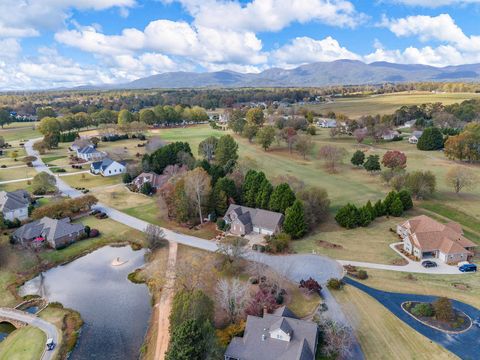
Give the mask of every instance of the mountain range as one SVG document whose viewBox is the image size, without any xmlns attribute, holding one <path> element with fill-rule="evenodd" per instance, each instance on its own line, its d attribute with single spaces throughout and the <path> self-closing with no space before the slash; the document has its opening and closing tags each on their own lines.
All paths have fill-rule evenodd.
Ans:
<svg viewBox="0 0 480 360">
<path fill-rule="evenodd" d="M 386 62 L 374 62 L 369 64 L 354 60 L 339 60 L 330 62 L 318 62 L 301 66 L 291 69 L 271 68 L 256 74 L 252 73 L 241 73 L 227 70 L 214 72 L 169 72 L 138 79 L 128 83 L 94 88 L 99 88 L 146 89 L 153 88 L 193 88 L 216 87 L 228 88 L 243 87 L 316 87 L 336 85 L 359 85 L 388 83 L 441 81 L 443 82 L 458 81 L 473 82 L 480 81 L 480 64 L 474 64 L 440 67 L 416 64 L 398 64 Z"/>
</svg>

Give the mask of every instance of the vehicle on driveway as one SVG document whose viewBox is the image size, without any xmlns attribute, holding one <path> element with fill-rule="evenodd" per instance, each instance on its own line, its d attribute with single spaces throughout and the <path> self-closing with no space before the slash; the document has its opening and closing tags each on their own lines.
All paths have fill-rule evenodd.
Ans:
<svg viewBox="0 0 480 360">
<path fill-rule="evenodd" d="M 48 338 L 46 343 L 47 351 L 51 351 L 54 350 L 56 345 L 53 339 L 52 338 Z"/>
<path fill-rule="evenodd" d="M 462 272 L 476 272 L 477 270 L 477 265 L 475 264 L 465 264 L 461 266 L 460 265 L 459 270 Z"/>
<path fill-rule="evenodd" d="M 431 268 L 436 267 L 438 266 L 436 262 L 428 260 L 424 260 L 426 261 L 422 261 L 421 265 L 426 268 Z"/>
</svg>

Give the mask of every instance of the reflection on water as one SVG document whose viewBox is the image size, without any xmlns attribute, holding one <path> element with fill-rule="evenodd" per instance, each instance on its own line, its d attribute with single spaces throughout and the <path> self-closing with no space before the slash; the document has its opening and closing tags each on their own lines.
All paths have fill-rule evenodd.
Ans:
<svg viewBox="0 0 480 360">
<path fill-rule="evenodd" d="M 15 328 L 12 324 L 6 322 L 2 322 L 1 324 L 0 322 L 0 342 L 5 338 L 12 332 L 16 329 Z"/>
<path fill-rule="evenodd" d="M 144 251 L 134 251 L 129 247 L 114 247 L 106 246 L 68 264 L 54 268 L 43 273 L 25 284 L 20 290 L 20 295 L 35 294 L 41 295 L 51 302 L 58 301 L 66 307 L 79 311 L 84 322 L 78 343 L 70 358 L 74 359 L 136 359 L 146 331 L 151 310 L 150 305 L 150 297 L 147 287 L 141 284 L 133 284 L 126 278 L 130 272 L 144 264 Z M 111 266 L 112 260 L 118 257 L 129 261 L 125 265 L 116 267 Z"/>
</svg>

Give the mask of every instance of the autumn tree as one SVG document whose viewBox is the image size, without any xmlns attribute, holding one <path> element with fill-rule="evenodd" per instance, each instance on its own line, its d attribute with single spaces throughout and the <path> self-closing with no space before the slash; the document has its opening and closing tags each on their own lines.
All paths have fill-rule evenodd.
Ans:
<svg viewBox="0 0 480 360">
<path fill-rule="evenodd" d="M 49 174 L 45 172 L 40 172 L 33 178 L 32 183 L 32 192 L 36 195 L 43 195 L 57 191 L 56 190 L 56 181 L 55 176 Z"/>
<path fill-rule="evenodd" d="M 234 323 L 242 318 L 249 299 L 248 289 L 249 290 L 248 284 L 241 281 L 238 278 L 228 279 L 223 278 L 218 281 L 216 289 L 216 295 L 217 303 L 223 310 L 226 314 L 230 323 Z"/>
<path fill-rule="evenodd" d="M 447 172 L 446 177 L 446 184 L 452 187 L 456 194 L 458 194 L 464 189 L 471 189 L 477 185 L 478 181 L 478 177 L 476 173 L 470 169 L 466 167 L 462 166 L 457 166 L 452 168 Z"/>
<path fill-rule="evenodd" d="M 327 192 L 322 188 L 317 187 L 313 186 L 304 187 L 299 191 L 297 193 L 297 197 L 303 202 L 305 220 L 309 228 L 312 229 L 319 225 L 323 221 L 325 220 L 328 214 L 330 203 Z"/>
<path fill-rule="evenodd" d="M 285 142 L 286 143 L 290 153 L 292 153 L 292 150 L 295 143 L 297 139 L 297 131 L 292 127 L 286 127 L 281 130 L 280 136 Z"/>
<path fill-rule="evenodd" d="M 254 108 L 252 108 L 247 111 L 246 116 L 246 120 L 249 125 L 254 125 L 259 126 L 263 125 L 265 119 L 264 118 L 264 113 L 262 109 L 258 107 Z"/>
<path fill-rule="evenodd" d="M 257 143 L 266 151 L 269 149 L 275 139 L 275 130 L 273 126 L 264 126 L 257 132 L 256 137 Z"/>
<path fill-rule="evenodd" d="M 435 192 L 436 186 L 436 178 L 434 174 L 430 171 L 417 171 L 406 174 L 405 187 L 409 189 L 414 197 L 417 199 L 421 199 L 426 198 L 430 196 Z"/>
<path fill-rule="evenodd" d="M 364 129 L 357 129 L 353 131 L 353 135 L 355 138 L 357 142 L 357 143 L 361 144 L 367 136 L 367 131 Z"/>
<path fill-rule="evenodd" d="M 190 201 L 196 206 L 198 213 L 199 218 L 201 223 L 203 224 L 203 214 L 202 209 L 206 204 L 209 195 L 211 191 L 211 179 L 209 174 L 202 168 L 198 167 L 191 171 L 190 171 L 185 174 L 185 192 Z"/>
<path fill-rule="evenodd" d="M 210 136 L 204 140 L 199 143 L 198 150 L 198 154 L 203 157 L 209 162 L 213 161 L 215 153 L 218 143 L 218 138 L 214 136 Z"/>
<path fill-rule="evenodd" d="M 320 148 L 319 154 L 319 158 L 324 160 L 327 171 L 334 174 L 337 170 L 337 166 L 342 163 L 347 153 L 347 151 L 343 148 L 330 145 L 325 145 Z"/>
<path fill-rule="evenodd" d="M 151 125 L 155 124 L 156 120 L 156 117 L 154 111 L 150 109 L 142 109 L 141 111 L 140 109 L 139 118 L 140 122 L 142 122 L 146 124 Z"/>
<path fill-rule="evenodd" d="M 298 135 L 296 141 L 295 145 L 295 149 L 302 155 L 305 160 L 306 156 L 312 152 L 314 145 L 311 135 L 303 134 L 302 135 Z"/>
<path fill-rule="evenodd" d="M 435 316 L 438 320 L 445 321 L 452 321 L 455 317 L 455 313 L 450 300 L 448 298 L 444 297 L 440 297 L 432 304 L 434 309 Z"/>
<path fill-rule="evenodd" d="M 395 150 L 388 150 L 384 155 L 382 159 L 382 164 L 393 171 L 395 169 L 404 169 L 406 166 L 407 159 L 406 155 L 402 152 Z"/>
</svg>

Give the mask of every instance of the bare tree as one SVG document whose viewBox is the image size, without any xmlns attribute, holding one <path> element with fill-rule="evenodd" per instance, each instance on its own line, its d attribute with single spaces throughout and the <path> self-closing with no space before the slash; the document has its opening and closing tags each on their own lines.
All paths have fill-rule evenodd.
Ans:
<svg viewBox="0 0 480 360">
<path fill-rule="evenodd" d="M 227 315 L 230 323 L 236 322 L 243 314 L 248 303 L 249 297 L 248 289 L 249 290 L 248 284 L 241 282 L 238 278 L 230 279 L 221 278 L 217 284 L 216 293 L 216 298 L 219 305 L 225 312 Z"/>
<path fill-rule="evenodd" d="M 343 162 L 343 160 L 347 153 L 347 151 L 343 148 L 330 145 L 325 145 L 320 148 L 319 157 L 325 161 L 325 165 L 328 171 L 335 174 L 337 165 Z"/>
<path fill-rule="evenodd" d="M 367 130 L 365 129 L 356 129 L 355 131 L 354 129 L 353 135 L 358 143 L 360 144 L 363 142 L 367 135 Z"/>
<path fill-rule="evenodd" d="M 192 202 L 197 208 L 200 221 L 203 225 L 203 217 L 202 208 L 206 202 L 211 191 L 211 179 L 209 174 L 202 168 L 198 167 L 191 171 L 186 174 L 185 179 L 185 190 L 187 195 Z"/>
<path fill-rule="evenodd" d="M 462 166 L 456 166 L 448 171 L 446 175 L 446 181 L 447 185 L 451 186 L 457 194 L 463 189 L 471 189 L 475 187 L 478 181 L 478 176 L 470 169 L 466 167 Z"/>
<path fill-rule="evenodd" d="M 147 246 L 152 250 L 158 249 L 159 248 L 164 245 L 166 240 L 164 231 L 161 227 L 151 224 L 149 224 L 146 228 L 145 230 Z"/>
<path fill-rule="evenodd" d="M 248 240 L 244 238 L 240 237 L 225 237 L 218 245 L 217 253 L 218 253 L 226 257 L 230 263 L 231 263 L 245 255 L 247 251 L 246 245 L 248 244 Z"/>
<path fill-rule="evenodd" d="M 296 150 L 302 155 L 305 160 L 306 156 L 311 153 L 312 150 L 314 145 L 312 139 L 311 135 L 307 135 L 303 134 L 304 135 L 299 135 L 297 136 L 297 140 L 295 146 Z"/>
<path fill-rule="evenodd" d="M 175 275 L 175 287 L 188 291 L 192 291 L 196 289 L 206 289 L 212 284 L 212 280 L 217 280 L 217 274 L 211 258 L 212 254 L 200 253 L 196 252 L 194 256 L 181 258 L 177 261 Z"/>
<path fill-rule="evenodd" d="M 334 356 L 337 358 L 349 358 L 351 354 L 352 345 L 354 341 L 353 329 L 347 325 L 321 316 L 318 320 L 318 324 L 323 336 L 324 343 L 322 348 L 323 352 L 327 357 Z"/>
</svg>

